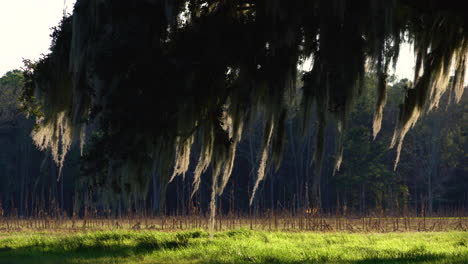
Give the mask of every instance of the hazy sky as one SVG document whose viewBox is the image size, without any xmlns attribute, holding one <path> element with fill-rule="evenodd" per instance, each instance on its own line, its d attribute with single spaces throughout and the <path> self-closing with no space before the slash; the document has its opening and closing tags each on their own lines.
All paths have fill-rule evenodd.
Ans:
<svg viewBox="0 0 468 264">
<path fill-rule="evenodd" d="M 71 12 L 74 4 L 76 0 L 0 0 L 0 76 L 10 70 L 22 67 L 22 58 L 31 59 L 38 59 L 41 54 L 47 54 L 50 43 L 50 28 L 56 26 L 63 15 L 64 7 L 67 7 L 67 12 Z M 413 74 L 414 57 L 408 45 L 402 47 L 401 53 L 395 74 L 401 78 L 412 78 Z"/>
<path fill-rule="evenodd" d="M 50 28 L 56 26 L 62 18 L 64 7 L 68 5 L 68 12 L 71 12 L 75 0 L 0 0 L 0 76 L 10 70 L 22 67 L 22 58 L 33 59 L 38 59 L 42 53 L 48 53 L 48 49 L 50 45 Z"/>
<path fill-rule="evenodd" d="M 414 79 L 414 69 L 415 59 L 413 49 L 413 47 L 409 45 L 405 44 L 403 44 L 400 49 L 400 53 L 399 56 L 395 73 L 399 78 L 406 78 L 410 80 Z"/>
</svg>

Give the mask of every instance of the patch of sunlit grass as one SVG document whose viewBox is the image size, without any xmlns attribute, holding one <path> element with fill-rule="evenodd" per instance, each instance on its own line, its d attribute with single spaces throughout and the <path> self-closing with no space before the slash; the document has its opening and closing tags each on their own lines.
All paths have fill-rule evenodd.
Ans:
<svg viewBox="0 0 468 264">
<path fill-rule="evenodd" d="M 135 263 L 141 264 L 158 263 L 334 263 L 354 263 L 358 264 L 373 263 L 468 263 L 468 232 L 416 233 L 363 233 L 359 234 L 345 233 L 319 233 L 305 232 L 299 233 L 254 231 L 243 229 L 216 233 L 214 239 L 210 240 L 207 232 L 199 230 L 181 232 L 131 231 L 113 231 L 78 233 L 57 233 L 50 235 L 43 233 L 24 233 L 2 234 L 0 238 L 0 263 L 122 263 L 126 264 Z"/>
</svg>

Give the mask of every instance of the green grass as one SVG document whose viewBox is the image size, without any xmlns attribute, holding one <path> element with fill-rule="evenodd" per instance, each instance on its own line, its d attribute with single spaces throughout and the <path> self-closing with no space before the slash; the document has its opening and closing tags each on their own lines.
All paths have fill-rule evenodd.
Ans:
<svg viewBox="0 0 468 264">
<path fill-rule="evenodd" d="M 362 264 L 385 263 L 468 263 L 468 232 L 418 233 L 387 233 L 383 234 L 373 233 L 366 234 L 336 233 L 309 233 L 264 232 L 245 230 L 228 231 L 217 233 L 212 241 L 205 231 L 193 231 L 164 233 L 152 231 L 145 232 L 115 231 L 80 233 L 0 233 L 0 263 L 38 263 L 42 264 L 75 263 L 122 263 L 126 264 L 173 263 L 282 263 L 290 264 L 309 263 L 347 263 Z"/>
</svg>

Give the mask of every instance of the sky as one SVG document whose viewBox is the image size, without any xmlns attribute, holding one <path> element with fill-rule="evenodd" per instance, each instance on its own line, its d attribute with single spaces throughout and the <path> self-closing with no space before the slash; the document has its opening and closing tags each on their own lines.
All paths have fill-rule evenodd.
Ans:
<svg viewBox="0 0 468 264">
<path fill-rule="evenodd" d="M 50 28 L 58 25 L 63 15 L 64 7 L 68 7 L 66 12 L 71 12 L 75 0 L 0 0 L 0 76 L 3 76 L 7 71 L 21 68 L 23 64 L 22 62 L 23 58 L 32 60 L 40 58 L 40 54 L 47 54 L 51 40 L 49 36 L 51 32 Z"/>
<path fill-rule="evenodd" d="M 396 69 L 394 74 L 400 78 L 400 79 L 405 78 L 410 79 L 408 80 L 413 80 L 414 76 L 414 70 L 415 58 L 414 54 L 413 47 L 407 44 L 403 44 L 400 48 L 400 52 L 399 57 L 397 63 Z"/>
<path fill-rule="evenodd" d="M 0 39 L 0 76 L 3 76 L 7 71 L 21 68 L 23 58 L 34 60 L 40 58 L 41 54 L 48 54 L 51 40 L 49 36 L 51 32 L 52 27 L 57 26 L 63 15 L 64 7 L 70 14 L 76 0 L 0 0 L 0 33 L 2 37 Z M 409 45 L 404 45 L 401 49 L 400 56 L 395 74 L 400 78 L 405 78 L 412 79 L 413 75 L 414 55 Z"/>
</svg>

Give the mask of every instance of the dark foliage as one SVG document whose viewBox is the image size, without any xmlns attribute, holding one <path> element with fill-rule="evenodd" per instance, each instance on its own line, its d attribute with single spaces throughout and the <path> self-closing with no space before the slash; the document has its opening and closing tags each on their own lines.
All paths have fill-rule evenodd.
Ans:
<svg viewBox="0 0 468 264">
<path fill-rule="evenodd" d="M 310 122 L 317 119 L 314 161 L 314 175 L 321 175 L 325 158 L 327 126 L 337 124 L 335 171 L 340 167 L 345 131 L 353 103 L 362 90 L 366 65 L 377 74 L 374 137 L 380 129 L 386 97 L 386 76 L 391 62 L 396 63 L 401 41 L 413 42 L 417 56 L 416 75 L 401 107 L 391 146 L 396 145 L 398 162 L 404 138 L 426 107 L 431 109 L 437 106 L 443 93 L 448 89 L 457 102 L 461 98 L 468 46 L 468 20 L 457 1 L 407 1 L 293 0 L 220 1 L 106 0 L 102 1 L 78 0 L 72 17 L 66 18 L 53 34 L 52 52 L 36 64 L 26 75 L 25 99 L 35 95 L 43 113 L 33 137 L 39 148 L 49 149 L 61 169 L 73 139 L 84 141 L 85 130 L 96 135 L 86 149 L 84 171 L 99 186 L 113 189 L 119 194 L 145 193 L 152 175 L 158 175 L 163 197 L 166 184 L 177 175 L 185 175 L 190 167 L 191 153 L 199 157 L 194 170 L 194 192 L 199 188 L 202 174 L 211 169 L 211 209 L 213 218 L 216 198 L 222 194 L 233 171 L 238 142 L 260 119 L 262 135 L 259 146 L 257 175 L 250 201 L 271 164 L 279 166 L 284 150 L 286 121 L 298 97 L 303 102 L 296 107 L 304 120 L 303 130 L 307 133 Z M 311 56 L 314 66 L 303 77 L 304 86 L 297 92 L 297 64 Z M 314 203 L 318 203 L 318 181 L 313 181 Z M 455 75 L 451 83 L 449 78 L 452 61 L 455 66 Z M 36 100 L 29 109 L 36 109 Z M 318 119 L 310 117 L 315 112 Z"/>
</svg>

